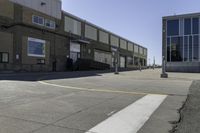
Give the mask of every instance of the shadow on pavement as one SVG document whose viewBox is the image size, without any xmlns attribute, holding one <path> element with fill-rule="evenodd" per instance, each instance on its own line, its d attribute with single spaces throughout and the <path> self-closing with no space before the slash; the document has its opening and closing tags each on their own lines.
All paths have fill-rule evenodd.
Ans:
<svg viewBox="0 0 200 133">
<path fill-rule="evenodd" d="M 17 73 L 1 74 L 0 72 L 0 81 L 3 80 L 22 81 L 31 81 L 46 80 L 64 79 L 71 78 L 89 77 L 94 76 L 101 76 L 101 74 L 108 73 L 113 73 L 114 75 L 114 70 L 107 70 L 105 71 L 81 71 L 65 72 L 51 72 L 45 73 L 41 72 L 23 73 Z M 129 69 L 122 69 L 119 71 L 132 71 Z"/>
</svg>

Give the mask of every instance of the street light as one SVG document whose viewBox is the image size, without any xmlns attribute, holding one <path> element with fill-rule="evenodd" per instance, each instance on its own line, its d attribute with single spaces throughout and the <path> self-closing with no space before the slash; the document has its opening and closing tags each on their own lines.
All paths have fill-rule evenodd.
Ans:
<svg viewBox="0 0 200 133">
<path fill-rule="evenodd" d="M 113 74 L 119 74 L 118 65 L 119 67 L 119 48 L 115 47 L 112 47 L 112 51 L 114 52 L 114 63 L 115 67 L 114 65 L 115 69 L 115 73 Z"/>
</svg>

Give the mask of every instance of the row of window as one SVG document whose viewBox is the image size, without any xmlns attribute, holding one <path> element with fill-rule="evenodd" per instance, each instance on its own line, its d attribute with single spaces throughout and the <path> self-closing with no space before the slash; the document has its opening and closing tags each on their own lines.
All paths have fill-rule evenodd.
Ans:
<svg viewBox="0 0 200 133">
<path fill-rule="evenodd" d="M 5 52 L 0 52 L 0 63 L 8 63 L 9 61 L 9 54 Z"/>
<path fill-rule="evenodd" d="M 200 59 L 200 53 L 199 36 L 197 35 L 191 35 L 187 36 L 171 37 L 169 37 L 167 39 L 167 61 L 170 62 L 175 62 L 192 61 L 199 61 Z"/>
<path fill-rule="evenodd" d="M 48 19 L 44 19 L 44 18 L 39 16 L 33 15 L 32 18 L 32 22 L 35 24 L 42 26 L 44 26 L 51 29 L 55 29 L 56 28 L 56 24 L 55 21 L 50 20 Z"/>
<path fill-rule="evenodd" d="M 97 34 L 98 32 L 97 28 L 88 24 L 86 24 L 85 27 L 85 37 L 92 40 L 101 42 L 102 43 L 109 44 L 115 47 L 119 47 L 126 50 L 133 51 L 134 51 L 133 46 L 134 45 L 134 49 L 136 45 L 135 53 L 139 53 L 144 55 L 148 53 L 146 52 L 139 52 L 139 46 L 134 44 L 129 42 L 114 35 L 109 35 L 110 34 L 108 32 L 101 30 L 99 30 L 99 34 Z M 81 36 L 82 31 L 81 22 L 82 21 L 79 21 L 67 16 L 65 16 L 64 19 L 64 30 L 67 32 L 69 32 L 76 35 Z M 110 44 L 109 41 L 109 36 L 110 36 Z M 98 36 L 100 37 L 97 37 Z"/>
<path fill-rule="evenodd" d="M 186 19 L 182 19 L 168 20 L 167 23 L 167 36 L 175 36 L 184 35 L 199 34 L 199 18 L 184 18 Z"/>
</svg>

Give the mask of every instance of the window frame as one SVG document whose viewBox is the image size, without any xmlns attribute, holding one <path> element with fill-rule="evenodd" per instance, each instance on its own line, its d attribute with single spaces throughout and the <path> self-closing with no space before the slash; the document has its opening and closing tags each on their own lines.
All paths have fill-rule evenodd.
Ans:
<svg viewBox="0 0 200 133">
<path fill-rule="evenodd" d="M 56 26 L 56 22 L 52 20 L 48 19 L 45 19 L 45 27 L 49 28 L 50 29 L 54 29 L 55 31 Z M 47 25 L 48 21 L 50 26 L 47 26 Z M 53 23 L 53 27 L 52 25 Z"/>
<path fill-rule="evenodd" d="M 39 39 L 30 37 L 28 37 L 27 46 L 27 55 L 30 57 L 36 57 L 45 58 L 46 56 L 46 41 L 44 40 Z M 40 55 L 38 54 L 39 55 L 35 54 L 29 53 L 29 41 L 41 43 L 43 43 L 44 47 L 44 54 L 42 55 Z"/>
<path fill-rule="evenodd" d="M 44 17 L 43 17 L 36 15 L 32 15 L 32 23 L 40 26 L 45 26 L 45 21 Z M 35 16 L 36 17 L 38 17 L 38 21 L 40 17 L 43 21 L 43 23 L 42 24 L 38 22 L 38 23 L 34 21 Z"/>
</svg>

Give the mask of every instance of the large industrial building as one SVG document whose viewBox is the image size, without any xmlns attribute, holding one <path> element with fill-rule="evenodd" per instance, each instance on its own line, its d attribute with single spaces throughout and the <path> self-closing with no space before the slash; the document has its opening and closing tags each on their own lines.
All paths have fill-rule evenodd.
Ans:
<svg viewBox="0 0 200 133">
<path fill-rule="evenodd" d="M 163 17 L 163 56 L 165 57 L 166 61 L 166 71 L 171 72 L 200 72 L 200 39 L 200 35 L 199 37 L 200 31 L 200 13 L 193 13 L 195 14 L 190 14 L 178 15 Z"/>
<path fill-rule="evenodd" d="M 61 10 L 62 3 L 61 0 L 0 0 L 0 71 L 63 71 L 67 70 L 67 61 L 69 57 L 73 61 L 73 65 L 77 70 L 86 69 L 102 69 L 113 68 L 116 64 L 121 68 L 129 68 L 133 69 L 138 68 L 138 66 L 146 67 L 147 63 L 147 49 L 135 43 L 97 26 L 75 16 Z"/>
</svg>

